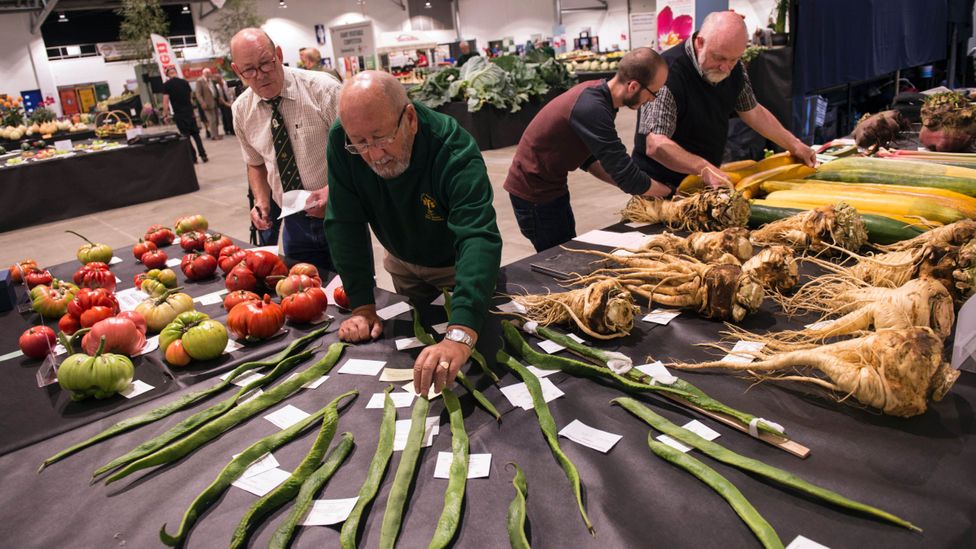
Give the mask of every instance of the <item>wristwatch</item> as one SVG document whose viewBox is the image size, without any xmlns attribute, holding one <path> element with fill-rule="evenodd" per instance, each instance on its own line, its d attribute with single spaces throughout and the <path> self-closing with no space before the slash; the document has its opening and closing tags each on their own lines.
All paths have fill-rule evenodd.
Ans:
<svg viewBox="0 0 976 549">
<path fill-rule="evenodd" d="M 467 345 L 472 350 L 474 346 L 474 341 L 471 335 L 464 331 L 458 328 L 452 328 L 446 332 L 445 339 Z"/>
</svg>

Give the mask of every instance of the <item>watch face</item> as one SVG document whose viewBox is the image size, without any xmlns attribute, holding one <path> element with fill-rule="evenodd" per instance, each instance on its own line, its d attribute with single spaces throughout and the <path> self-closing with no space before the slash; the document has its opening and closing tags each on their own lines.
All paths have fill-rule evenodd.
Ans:
<svg viewBox="0 0 976 549">
<path fill-rule="evenodd" d="M 467 333 L 459 329 L 455 328 L 450 330 L 449 330 L 445 336 L 449 340 L 465 344 L 471 346 L 472 338 Z"/>
</svg>

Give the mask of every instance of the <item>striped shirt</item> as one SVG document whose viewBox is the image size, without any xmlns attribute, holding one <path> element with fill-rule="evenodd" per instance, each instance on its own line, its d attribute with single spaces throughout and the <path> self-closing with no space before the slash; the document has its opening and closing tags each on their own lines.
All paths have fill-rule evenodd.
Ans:
<svg viewBox="0 0 976 549">
<path fill-rule="evenodd" d="M 322 72 L 305 71 L 284 67 L 284 83 L 280 95 L 283 99 L 279 108 L 285 121 L 303 187 L 307 190 L 317 190 L 327 185 L 327 170 L 326 152 L 329 129 L 338 116 L 338 100 L 341 84 L 334 78 Z M 269 183 L 274 201 L 281 206 L 282 200 L 282 187 L 276 161 L 271 129 L 272 108 L 251 89 L 247 89 L 233 103 L 234 128 L 241 145 L 244 161 L 251 166 L 265 166 L 269 175 Z"/>
<path fill-rule="evenodd" d="M 655 134 L 670 137 L 674 134 L 677 122 L 677 105 L 674 97 L 665 84 L 660 90 L 655 100 L 642 106 L 639 111 L 638 132 L 643 135 Z M 755 108 L 758 104 L 747 72 L 744 66 L 742 72 L 744 80 L 743 87 L 737 99 L 735 108 L 736 112 L 746 112 Z M 688 39 L 685 43 L 685 51 L 700 76 L 704 79 L 704 75 L 694 50 L 693 39 Z"/>
</svg>

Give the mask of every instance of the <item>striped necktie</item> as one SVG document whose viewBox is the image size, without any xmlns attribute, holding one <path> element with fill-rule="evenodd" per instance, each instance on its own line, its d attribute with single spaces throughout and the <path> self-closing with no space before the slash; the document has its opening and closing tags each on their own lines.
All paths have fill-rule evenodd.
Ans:
<svg viewBox="0 0 976 549">
<path fill-rule="evenodd" d="M 273 142 L 276 156 L 276 160 L 282 186 L 283 192 L 302 189 L 303 187 L 285 122 L 279 108 L 282 99 L 280 96 L 266 101 L 272 107 L 272 117 L 271 122 Z"/>
</svg>

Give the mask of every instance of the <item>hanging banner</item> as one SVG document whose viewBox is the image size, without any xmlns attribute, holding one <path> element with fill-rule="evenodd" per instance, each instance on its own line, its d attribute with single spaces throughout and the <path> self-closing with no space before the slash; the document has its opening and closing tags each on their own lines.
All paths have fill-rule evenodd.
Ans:
<svg viewBox="0 0 976 549">
<path fill-rule="evenodd" d="M 332 37 L 333 50 L 334 56 L 338 58 L 347 57 L 373 57 L 375 49 L 372 20 L 363 22 L 350 24 L 330 28 L 330 33 Z"/>
<path fill-rule="evenodd" d="M 694 30 L 695 0 L 664 0 L 658 3 L 659 11 L 657 17 L 657 47 L 660 52 L 680 43 L 691 36 Z"/>
<path fill-rule="evenodd" d="M 656 23 L 656 12 L 646 12 L 642 13 L 630 13 L 630 45 L 631 49 L 642 47 L 656 48 L 657 44 Z"/>
<path fill-rule="evenodd" d="M 155 58 L 157 62 L 161 75 L 165 75 L 167 67 L 175 67 L 178 77 L 182 78 L 183 74 L 168 40 L 164 37 L 156 34 L 151 34 L 151 39 Z"/>
</svg>

